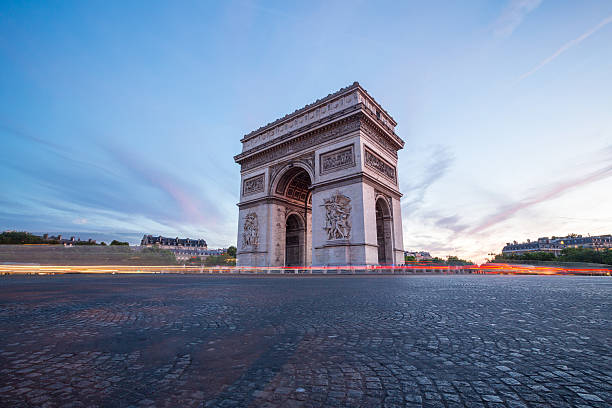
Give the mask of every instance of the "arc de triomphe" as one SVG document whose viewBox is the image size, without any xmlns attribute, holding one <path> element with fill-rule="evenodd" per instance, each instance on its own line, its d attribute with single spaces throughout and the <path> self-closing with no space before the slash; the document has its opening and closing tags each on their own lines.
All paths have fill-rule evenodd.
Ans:
<svg viewBox="0 0 612 408">
<path fill-rule="evenodd" d="M 405 143 L 395 133 L 396 121 L 357 83 L 353 84 L 248 134 L 242 139 L 243 151 L 234 158 L 241 167 L 237 263 L 241 266 L 363 265 L 404 263 L 401 209 L 397 172 L 397 152 Z"/>
</svg>

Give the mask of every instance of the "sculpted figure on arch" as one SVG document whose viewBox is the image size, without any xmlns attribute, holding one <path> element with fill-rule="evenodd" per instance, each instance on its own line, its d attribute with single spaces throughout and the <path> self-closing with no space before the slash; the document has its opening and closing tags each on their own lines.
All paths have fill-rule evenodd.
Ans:
<svg viewBox="0 0 612 408">
<path fill-rule="evenodd" d="M 243 245 L 246 247 L 255 247 L 258 245 L 259 237 L 259 229 L 257 215 L 256 213 L 249 213 L 246 218 L 245 221 L 243 235 Z"/>
<path fill-rule="evenodd" d="M 337 192 L 337 193 L 328 199 L 325 200 L 324 206 L 326 210 L 326 224 L 325 228 L 328 236 L 328 240 L 343 239 L 349 239 L 351 230 L 350 215 L 351 211 L 350 198 L 347 197 Z"/>
</svg>

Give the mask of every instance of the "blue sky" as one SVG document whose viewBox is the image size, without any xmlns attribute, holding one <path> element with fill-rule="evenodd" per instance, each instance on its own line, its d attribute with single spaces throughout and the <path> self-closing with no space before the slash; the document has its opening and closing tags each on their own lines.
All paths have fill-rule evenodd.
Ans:
<svg viewBox="0 0 612 408">
<path fill-rule="evenodd" d="M 241 135 L 353 82 L 358 80 L 398 121 L 397 133 L 407 142 L 400 154 L 399 174 L 402 193 L 405 249 L 428 250 L 439 256 L 454 254 L 482 261 L 488 252 L 499 252 L 506 241 L 571 233 L 612 233 L 612 1 L 564 1 L 512 0 L 504 1 L 437 2 L 268 2 L 260 1 L 194 2 L 0 2 L 0 229 L 82 232 L 82 237 L 124 237 L 135 244 L 143 233 L 205 238 L 213 248 L 235 244 L 240 170 L 231 157 L 239 152 Z"/>
</svg>

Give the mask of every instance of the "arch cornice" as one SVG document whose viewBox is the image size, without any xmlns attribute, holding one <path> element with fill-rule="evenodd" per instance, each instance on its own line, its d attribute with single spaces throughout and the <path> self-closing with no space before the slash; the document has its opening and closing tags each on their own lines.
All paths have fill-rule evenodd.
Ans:
<svg viewBox="0 0 612 408">
<path fill-rule="evenodd" d="M 362 130 L 365 135 L 375 143 L 397 158 L 397 150 L 403 148 L 404 142 L 396 135 L 385 130 L 378 124 L 377 119 L 363 112 L 357 111 L 313 130 L 302 132 L 296 135 L 290 134 L 280 140 L 275 140 L 236 155 L 234 159 L 241 167 L 241 171 L 246 171 L 284 156 L 290 155 L 296 152 L 313 148 L 320 144 L 357 130 Z"/>
</svg>

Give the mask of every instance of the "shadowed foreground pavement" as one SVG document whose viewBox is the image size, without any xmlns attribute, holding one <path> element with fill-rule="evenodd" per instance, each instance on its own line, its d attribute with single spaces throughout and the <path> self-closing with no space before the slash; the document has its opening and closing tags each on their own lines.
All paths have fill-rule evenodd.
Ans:
<svg viewBox="0 0 612 408">
<path fill-rule="evenodd" d="M 174 275 L 105 276 L 0 277 L 0 406 L 102 406 L 154 406 L 177 407 L 222 406 L 341 406 L 520 407 L 609 406 L 612 400 L 612 279 L 604 277 L 508 276 L 290 277 L 229 277 Z"/>
</svg>

